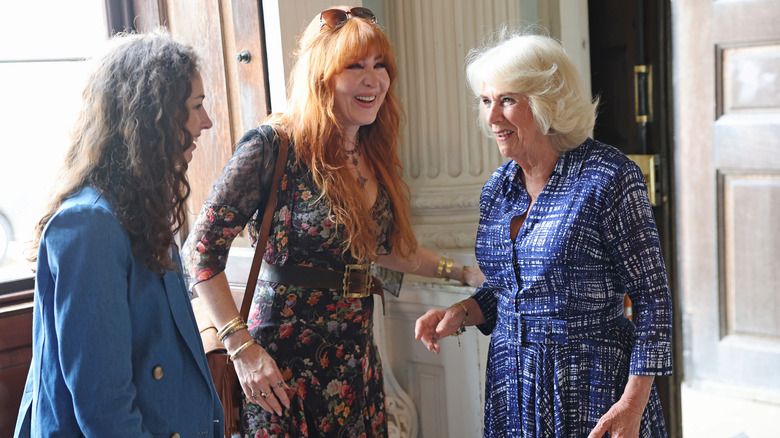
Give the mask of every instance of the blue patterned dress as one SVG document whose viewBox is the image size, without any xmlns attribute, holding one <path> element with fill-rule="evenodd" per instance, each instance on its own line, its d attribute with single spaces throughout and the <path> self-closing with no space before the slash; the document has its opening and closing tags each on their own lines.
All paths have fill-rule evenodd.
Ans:
<svg viewBox="0 0 780 438">
<path fill-rule="evenodd" d="M 265 411 L 258 405 L 245 401 L 242 412 L 242 428 L 244 437 L 381 437 L 387 434 L 382 367 L 373 336 L 373 298 L 347 299 L 338 291 L 258 281 L 247 323 L 251 334 L 275 360 L 287 383 L 294 391 L 289 409 L 283 409 L 282 417 Z M 224 270 L 231 243 L 248 222 L 250 234 L 261 225 L 252 218 L 256 211 L 264 211 L 280 141 L 268 125 L 246 132 L 206 202 L 184 246 L 184 260 L 194 281 L 204 281 Z M 307 167 L 297 162 L 291 143 L 285 172 L 280 182 L 276 209 L 263 260 L 274 265 L 302 265 L 344 271 L 346 263 L 358 263 L 351 255 L 342 251 L 341 227 L 335 225 L 328 216 L 329 208 L 313 180 Z M 377 234 L 377 254 L 390 253 L 388 234 L 393 222 L 389 197 L 381 186 L 372 212 Z"/>
<path fill-rule="evenodd" d="M 501 166 L 484 186 L 480 202 L 481 215 L 476 245 L 476 257 L 488 280 L 473 294 L 487 321 L 478 327 L 484 334 L 492 334 L 486 377 L 485 437 L 585 437 L 622 394 L 629 375 L 671 375 L 671 301 L 657 231 L 641 170 L 623 154 L 613 147 L 588 139 L 583 144 L 561 155 L 543 191 L 535 201 L 514 242 L 510 236 L 510 219 L 527 212 L 530 198 L 520 180 L 520 167 L 513 160 Z M 666 431 L 655 384 L 641 422 L 640 437 L 666 437 Z M 633 301 L 636 326 L 623 315 L 622 301 L 626 292 Z"/>
</svg>

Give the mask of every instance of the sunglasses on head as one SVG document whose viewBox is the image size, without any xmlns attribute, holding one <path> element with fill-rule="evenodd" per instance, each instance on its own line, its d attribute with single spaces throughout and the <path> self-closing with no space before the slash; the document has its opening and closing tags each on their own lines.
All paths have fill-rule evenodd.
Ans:
<svg viewBox="0 0 780 438">
<path fill-rule="evenodd" d="M 350 17 L 355 18 L 361 18 L 372 23 L 377 23 L 377 19 L 371 10 L 363 7 L 354 7 L 347 11 L 340 9 L 328 9 L 320 13 L 320 32 L 325 24 L 326 24 L 333 29 L 340 27 L 348 21 Z"/>
</svg>

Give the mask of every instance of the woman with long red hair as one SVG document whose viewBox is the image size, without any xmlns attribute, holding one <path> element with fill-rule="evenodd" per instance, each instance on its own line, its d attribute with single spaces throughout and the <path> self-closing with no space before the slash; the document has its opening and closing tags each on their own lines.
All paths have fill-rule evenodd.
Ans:
<svg viewBox="0 0 780 438">
<path fill-rule="evenodd" d="M 411 228 L 408 186 L 404 184 L 397 150 L 402 112 L 395 91 L 397 72 L 392 46 L 369 9 L 340 7 L 321 12 L 310 23 L 301 38 L 291 82 L 287 112 L 272 115 L 264 125 L 246 132 L 199 215 L 185 246 L 185 262 L 215 326 L 228 328 L 223 343 L 231 354 L 246 398 L 241 419 L 244 436 L 387 436 L 387 431 L 381 362 L 373 338 L 373 302 L 367 268 L 373 263 L 399 271 L 461 280 L 465 284 L 478 285 L 484 278 L 481 273 L 419 247 Z M 257 211 L 264 211 L 276 159 L 287 160 L 263 263 L 248 322 L 241 322 L 223 270 L 232 239 L 249 223 L 250 235 L 258 225 L 252 219 Z M 289 156 L 277 157 L 281 131 L 290 138 Z"/>
</svg>

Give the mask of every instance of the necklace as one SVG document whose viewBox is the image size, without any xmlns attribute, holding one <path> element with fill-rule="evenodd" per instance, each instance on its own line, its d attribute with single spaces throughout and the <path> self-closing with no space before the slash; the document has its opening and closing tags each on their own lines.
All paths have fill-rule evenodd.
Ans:
<svg viewBox="0 0 780 438">
<path fill-rule="evenodd" d="M 354 144 L 354 148 L 350 149 L 345 148 L 344 151 L 345 151 L 346 159 L 355 169 L 356 175 L 356 179 L 359 186 L 364 189 L 367 182 L 367 178 L 362 175 L 358 166 L 359 162 L 358 159 L 361 155 L 359 147 L 359 133 Z"/>
</svg>

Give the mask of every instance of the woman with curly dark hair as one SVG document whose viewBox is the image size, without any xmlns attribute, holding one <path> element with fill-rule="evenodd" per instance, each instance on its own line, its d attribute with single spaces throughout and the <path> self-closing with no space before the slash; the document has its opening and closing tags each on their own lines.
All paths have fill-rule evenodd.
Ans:
<svg viewBox="0 0 780 438">
<path fill-rule="evenodd" d="M 205 95 L 197 57 L 192 48 L 174 41 L 163 29 L 146 35 L 120 35 L 111 39 L 108 51 L 98 58 L 83 93 L 83 104 L 72 133 L 72 140 L 46 212 L 36 226 L 29 260 L 37 262 L 33 335 L 33 358 L 17 423 L 16 436 L 104 436 L 119 437 L 166 436 L 222 436 L 222 407 L 215 392 L 190 305 L 174 239 L 185 218 L 185 202 L 191 191 L 185 173 L 200 133 L 213 125 L 203 105 Z"/>
</svg>

